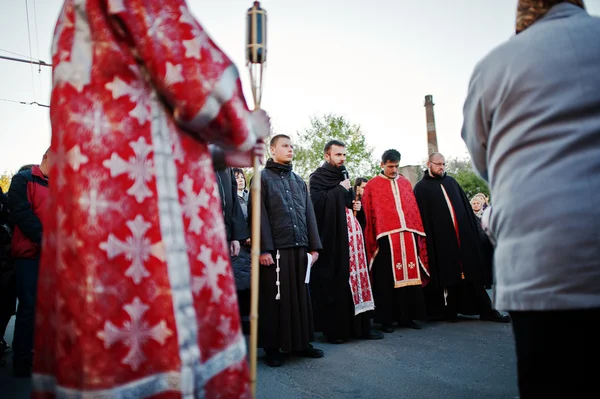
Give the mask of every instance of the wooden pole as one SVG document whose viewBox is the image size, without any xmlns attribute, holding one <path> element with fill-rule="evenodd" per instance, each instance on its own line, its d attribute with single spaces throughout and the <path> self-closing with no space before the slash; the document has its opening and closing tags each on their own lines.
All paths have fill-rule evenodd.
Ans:
<svg viewBox="0 0 600 399">
<path fill-rule="evenodd" d="M 253 174 L 251 191 L 252 199 L 252 215 L 251 238 L 252 242 L 251 253 L 251 297 L 250 320 L 250 368 L 251 390 L 252 398 L 256 398 L 257 364 L 258 320 L 259 284 L 260 262 L 259 264 L 260 250 L 260 233 L 261 211 L 261 178 L 260 159 L 255 156 L 253 168 Z M 250 64 L 251 84 L 253 97 L 255 105 L 255 110 L 260 109 L 260 94 L 258 91 L 262 88 L 257 85 L 255 73 L 253 73 L 253 64 Z M 256 43 L 257 33 L 257 27 L 254 22 L 251 33 L 252 37 L 252 43 Z M 257 46 L 253 46 L 253 58 L 256 59 Z M 262 79 L 262 64 L 261 66 L 261 81 Z"/>
<path fill-rule="evenodd" d="M 260 229 L 261 207 L 261 180 L 260 159 L 255 156 L 253 168 L 254 170 L 251 190 L 252 200 L 252 218 L 251 235 L 252 239 L 251 258 L 251 298 L 250 321 L 250 373 L 252 397 L 256 399 L 257 361 L 258 316 L 259 284 L 259 278 L 260 266 L 259 262 L 260 252 Z"/>
<path fill-rule="evenodd" d="M 259 296 L 260 251 L 261 217 L 261 159 L 255 157 L 253 164 L 253 174 L 251 190 L 252 205 L 251 214 L 252 223 L 251 228 L 251 293 L 250 316 L 250 340 L 249 345 L 251 396 L 256 399 L 257 361 L 258 325 L 259 316 L 258 312 Z M 246 52 L 251 81 L 251 86 L 255 107 L 255 111 L 259 110 L 262 97 L 262 85 L 264 66 L 266 59 L 266 12 L 260 8 L 260 3 L 256 1 L 248 13 L 249 28 Z M 259 44 L 258 21 L 261 17 L 261 35 Z M 261 52 L 259 58 L 259 47 Z"/>
</svg>

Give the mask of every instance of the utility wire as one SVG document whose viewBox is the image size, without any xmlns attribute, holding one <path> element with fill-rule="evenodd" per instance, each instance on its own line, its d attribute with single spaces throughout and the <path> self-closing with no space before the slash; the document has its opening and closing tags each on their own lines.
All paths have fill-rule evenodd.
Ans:
<svg viewBox="0 0 600 399">
<path fill-rule="evenodd" d="M 10 53 L 8 54 L 16 55 L 21 57 L 30 58 L 26 55 L 25 55 L 18 53 L 10 51 L 4 49 L 0 49 L 1 52 Z"/>
<path fill-rule="evenodd" d="M 36 6 L 36 2 L 37 1 L 33 0 L 34 21 L 36 36 L 36 42 L 37 54 L 38 58 L 40 56 L 39 43 L 39 38 L 37 18 Z M 43 97 L 43 88 L 41 74 L 41 65 L 38 65 L 38 76 L 40 88 L 40 96 Z"/>
<path fill-rule="evenodd" d="M 36 105 L 40 107 L 51 108 L 49 107 L 51 106 L 38 103 L 35 101 L 31 102 L 17 101 L 8 99 L 0 98 L 0 101 L 2 101 L 20 104 L 23 105 Z"/>
<path fill-rule="evenodd" d="M 33 0 L 33 7 L 34 17 L 34 21 L 36 36 L 36 40 L 37 54 L 39 58 L 40 53 L 39 46 L 39 42 L 38 25 L 37 21 L 36 4 L 35 0 Z"/>
<path fill-rule="evenodd" d="M 41 60 L 36 61 L 30 60 L 21 59 L 17 58 L 4 56 L 0 55 L 0 59 L 4 59 L 4 60 L 20 62 L 30 64 L 40 65 L 41 66 L 52 67 L 52 64 L 49 64 Z"/>
<path fill-rule="evenodd" d="M 29 17 L 28 4 L 28 0 L 25 0 L 26 14 L 27 25 L 28 35 L 29 48 L 30 58 L 34 58 L 32 56 L 32 54 L 31 35 Z M 31 68 L 32 85 L 34 101 L 36 101 L 36 96 L 35 85 L 33 68 L 33 64 L 32 63 Z"/>
</svg>

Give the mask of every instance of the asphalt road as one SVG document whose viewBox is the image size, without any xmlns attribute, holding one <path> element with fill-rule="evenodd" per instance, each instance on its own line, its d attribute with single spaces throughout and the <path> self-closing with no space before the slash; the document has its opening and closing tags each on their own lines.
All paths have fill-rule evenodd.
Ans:
<svg viewBox="0 0 600 399">
<path fill-rule="evenodd" d="M 295 398 L 417 398 L 421 399 L 434 398 L 518 398 L 514 344 L 510 325 L 479 321 L 475 318 L 466 318 L 456 323 L 423 323 L 423 330 L 397 329 L 382 340 L 374 341 L 352 341 L 337 346 L 317 340 L 313 345 L 325 351 L 325 357 L 318 359 L 288 358 L 283 367 L 271 368 L 262 363 L 263 352 L 259 350 L 257 397 L 266 399 Z M 17 379 L 10 376 L 10 351 L 3 356 L 9 364 L 0 368 L 0 399 L 17 399 L 29 397 L 30 383 L 29 379 Z M 7 330 L 7 342 L 12 342 L 13 322 Z"/>
<path fill-rule="evenodd" d="M 272 369 L 261 363 L 258 369 L 257 397 L 264 398 L 487 398 L 518 398 L 514 346 L 510 324 L 500 324 L 480 321 L 476 319 L 466 319 L 457 323 L 426 323 L 423 330 L 397 329 L 394 333 L 386 334 L 384 340 L 374 341 L 354 341 L 340 345 L 317 342 L 315 346 L 325 351 L 325 357 L 321 359 L 291 359 L 281 368 Z"/>
</svg>

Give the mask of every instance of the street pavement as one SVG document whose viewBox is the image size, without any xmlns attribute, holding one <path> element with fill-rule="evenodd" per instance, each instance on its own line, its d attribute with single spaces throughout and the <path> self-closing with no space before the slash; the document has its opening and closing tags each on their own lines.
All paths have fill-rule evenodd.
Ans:
<svg viewBox="0 0 600 399">
<path fill-rule="evenodd" d="M 266 399 L 361 398 L 417 398 L 421 399 L 436 398 L 458 399 L 495 398 L 518 398 L 514 344 L 510 324 L 483 322 L 475 318 L 465 318 L 455 323 L 438 322 L 432 323 L 422 323 L 423 330 L 397 329 L 394 333 L 386 334 L 384 340 L 370 341 L 357 340 L 338 345 L 325 343 L 319 333 L 314 346 L 326 351 L 322 359 L 288 358 L 282 367 L 272 369 L 262 362 L 263 351 L 259 350 L 257 376 L 257 397 Z M 28 398 L 30 391 L 30 379 L 14 379 L 10 374 L 10 359 L 10 350 L 4 357 L 8 364 L 0 368 L 0 399 Z M 14 317 L 7 330 L 7 342 L 12 342 Z"/>
</svg>

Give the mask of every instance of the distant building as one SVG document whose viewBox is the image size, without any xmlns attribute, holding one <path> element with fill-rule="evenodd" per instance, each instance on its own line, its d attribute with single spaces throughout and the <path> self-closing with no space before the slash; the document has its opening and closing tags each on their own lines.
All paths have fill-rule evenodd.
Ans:
<svg viewBox="0 0 600 399">
<path fill-rule="evenodd" d="M 433 110 L 434 105 L 432 95 L 426 95 L 425 98 L 426 122 L 427 134 L 428 152 L 428 156 L 435 152 L 438 152 L 437 135 L 435 122 L 434 109 Z"/>
<path fill-rule="evenodd" d="M 422 166 L 418 165 L 407 165 L 400 167 L 399 173 L 403 175 L 410 182 L 413 187 L 422 177 L 423 173 Z"/>
</svg>

